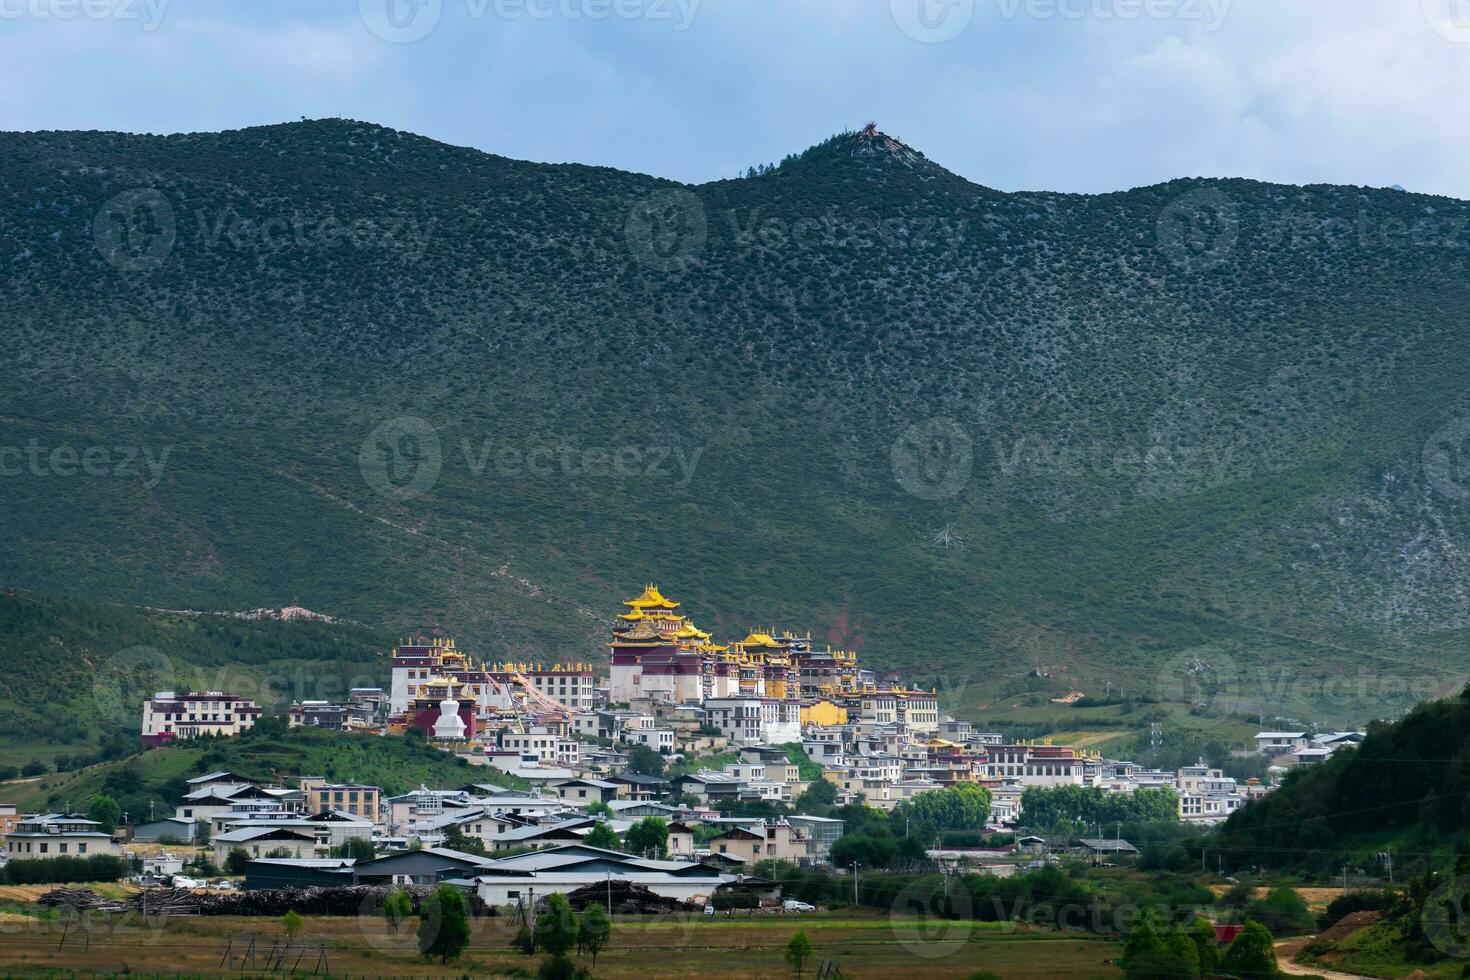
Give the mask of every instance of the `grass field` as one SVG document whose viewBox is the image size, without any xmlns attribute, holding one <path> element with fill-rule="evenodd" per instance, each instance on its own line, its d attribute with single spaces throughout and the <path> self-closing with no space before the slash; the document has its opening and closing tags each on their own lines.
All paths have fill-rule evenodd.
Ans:
<svg viewBox="0 0 1470 980">
<path fill-rule="evenodd" d="M 698 977 L 790 977 L 781 953 L 798 928 L 808 933 L 816 960 L 831 959 L 848 978 L 897 976 L 962 977 L 984 969 L 1008 978 L 1115 977 L 1120 973 L 1106 962 L 1120 953 L 1117 943 L 1079 934 L 1031 932 L 979 923 L 945 923 L 933 930 L 913 918 L 837 913 L 778 918 L 616 917 L 611 944 L 598 959 L 596 973 L 599 978 Z M 176 918 L 143 922 L 137 917 L 98 917 L 73 928 L 63 944 L 61 921 L 10 921 L 0 924 L 0 970 L 13 974 L 54 970 L 211 975 L 269 972 L 265 960 L 286 941 L 279 920 L 232 918 Z M 422 976 L 504 975 L 517 968 L 534 971 L 539 959 L 521 956 L 507 948 L 516 926 L 505 918 L 474 921 L 470 950 L 449 966 L 425 962 L 417 953 L 411 919 L 397 936 L 378 918 L 309 917 L 286 957 L 284 967 L 310 973 L 323 957 L 331 974 Z M 254 936 L 254 956 L 247 954 Z"/>
</svg>

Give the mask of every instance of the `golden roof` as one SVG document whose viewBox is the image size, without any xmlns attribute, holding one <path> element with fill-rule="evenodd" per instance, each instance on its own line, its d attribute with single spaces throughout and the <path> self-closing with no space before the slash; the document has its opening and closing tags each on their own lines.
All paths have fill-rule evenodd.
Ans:
<svg viewBox="0 0 1470 980">
<path fill-rule="evenodd" d="M 744 640 L 740 641 L 740 645 L 752 647 L 769 647 L 773 648 L 781 646 L 769 633 L 755 632 L 751 632 Z"/>
<path fill-rule="evenodd" d="M 680 604 L 666 598 L 661 594 L 656 585 L 649 583 L 639 596 L 630 600 L 625 600 L 624 604 L 637 609 L 648 607 L 663 609 L 674 609 Z"/>
</svg>

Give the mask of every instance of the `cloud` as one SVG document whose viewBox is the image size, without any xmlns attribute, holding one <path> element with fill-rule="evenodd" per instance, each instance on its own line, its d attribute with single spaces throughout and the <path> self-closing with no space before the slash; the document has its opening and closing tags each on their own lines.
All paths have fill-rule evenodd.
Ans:
<svg viewBox="0 0 1470 980">
<path fill-rule="evenodd" d="M 958 173 L 997 187 L 1100 191 L 1195 175 L 1236 175 L 1288 182 L 1401 183 L 1413 189 L 1470 196 L 1470 179 L 1458 162 L 1470 155 L 1470 116 L 1457 110 L 1470 77 L 1470 44 L 1454 43 L 1412 1 L 1340 0 L 1327 4 L 1225 4 L 1218 30 L 1205 18 L 1115 16 L 1127 0 L 977 0 L 974 18 L 954 40 L 924 44 L 898 28 L 887 0 L 700 0 L 687 30 L 652 17 L 569 18 L 553 13 L 568 1 L 540 5 L 553 16 L 507 18 L 472 0 L 445 0 L 438 27 L 420 41 L 395 45 L 374 37 L 359 19 L 355 0 L 321 4 L 260 0 L 247 5 L 170 6 L 155 32 L 119 22 L 6 21 L 0 49 L 0 110 L 9 128 L 219 129 L 310 116 L 349 115 L 512 156 L 610 165 L 693 181 L 729 176 L 871 119 Z"/>
</svg>

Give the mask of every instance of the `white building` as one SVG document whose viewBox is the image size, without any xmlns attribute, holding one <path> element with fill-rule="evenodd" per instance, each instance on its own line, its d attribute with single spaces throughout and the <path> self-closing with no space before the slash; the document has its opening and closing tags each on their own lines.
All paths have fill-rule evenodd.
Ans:
<svg viewBox="0 0 1470 980">
<path fill-rule="evenodd" d="M 4 835 L 7 860 L 45 859 L 59 857 L 88 857 L 96 855 L 122 855 L 123 849 L 113 841 L 112 835 L 100 830 L 100 824 L 80 816 L 54 813 L 30 816 L 17 822 L 15 829 Z"/>
<path fill-rule="evenodd" d="M 224 692 L 188 692 L 181 694 L 165 690 L 144 702 L 141 732 L 142 743 L 151 747 L 204 735 L 233 736 L 252 728 L 262 711 L 251 699 Z"/>
<path fill-rule="evenodd" d="M 1261 731 L 1254 736 L 1258 752 L 1274 755 L 1286 754 L 1295 750 L 1308 747 L 1310 741 L 1305 731 Z"/>
<path fill-rule="evenodd" d="M 708 724 L 735 742 L 743 744 L 772 744 L 801 741 L 800 706 L 799 702 L 757 697 L 709 698 L 705 703 Z"/>
</svg>

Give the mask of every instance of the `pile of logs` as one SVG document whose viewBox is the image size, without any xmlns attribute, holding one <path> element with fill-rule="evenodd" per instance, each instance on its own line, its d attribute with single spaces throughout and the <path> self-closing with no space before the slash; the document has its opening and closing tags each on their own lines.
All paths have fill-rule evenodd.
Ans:
<svg viewBox="0 0 1470 980">
<path fill-rule="evenodd" d="M 46 907 L 85 911 L 97 910 L 106 911 L 123 911 L 123 906 L 118 901 L 102 896 L 88 889 L 58 888 L 47 892 L 36 899 L 36 904 Z"/>
<path fill-rule="evenodd" d="M 690 911 L 690 906 L 676 899 L 660 896 L 641 884 L 614 878 L 610 883 L 604 882 L 586 885 L 567 894 L 568 902 L 575 911 L 580 911 L 590 904 L 598 904 L 605 908 L 610 899 L 613 913 L 634 914 L 663 914 Z"/>
<path fill-rule="evenodd" d="M 292 888 L 228 892 L 200 892 L 187 889 L 165 888 L 151 889 L 129 896 L 128 910 L 163 915 L 240 916 L 280 916 L 292 910 L 304 915 L 348 916 L 381 914 L 383 900 L 390 888 L 378 886 Z M 403 886 L 412 904 L 414 914 L 418 914 L 420 902 L 434 889 L 421 886 Z M 471 916 L 497 914 L 472 893 L 467 893 Z"/>
</svg>

